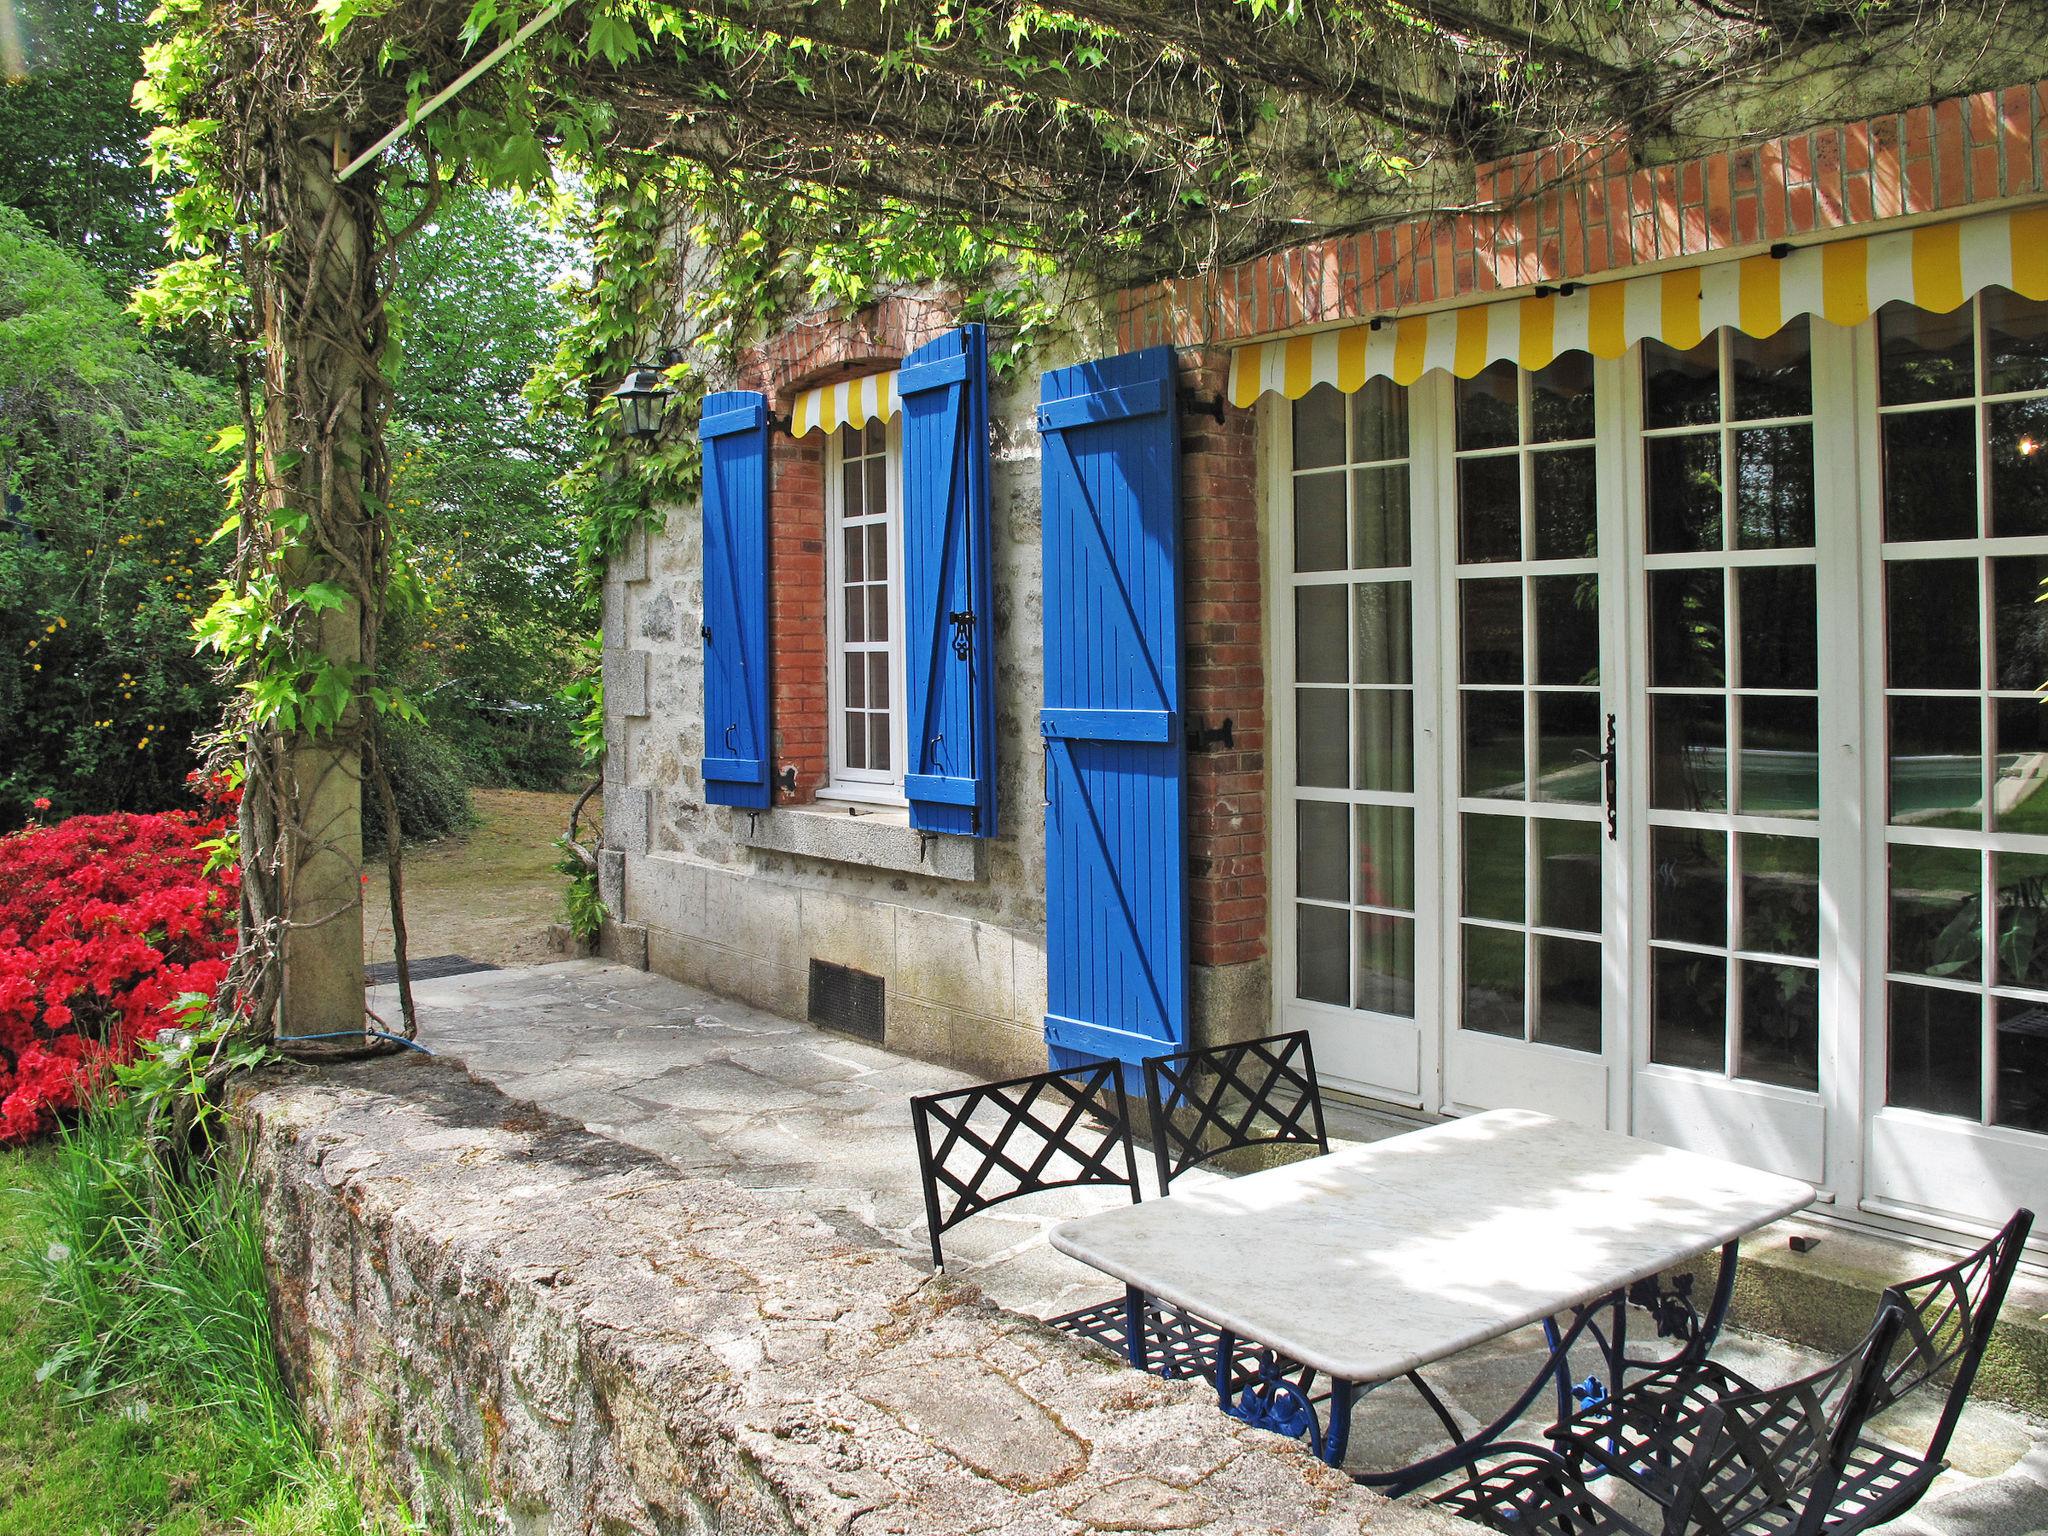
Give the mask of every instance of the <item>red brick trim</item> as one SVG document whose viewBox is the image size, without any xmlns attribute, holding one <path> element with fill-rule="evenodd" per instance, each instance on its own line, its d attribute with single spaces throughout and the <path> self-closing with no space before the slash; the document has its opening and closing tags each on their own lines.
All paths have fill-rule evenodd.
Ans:
<svg viewBox="0 0 2048 1536">
<path fill-rule="evenodd" d="M 2048 192 L 2048 80 L 1943 101 L 1861 121 L 1827 125 L 1678 163 L 1638 167 L 1622 141 L 1568 142 L 1478 167 L 1475 208 L 1308 243 L 1234 267 L 1128 290 L 1117 299 L 1118 340 L 1123 347 L 1228 343 L 1314 325 L 1353 320 L 1539 284 L 1584 279 L 1638 265 L 1697 257 L 1864 224 Z"/>
<path fill-rule="evenodd" d="M 797 792 L 775 789 L 776 803 L 800 804 L 812 801 L 829 774 L 828 644 L 823 461 L 825 438 L 818 433 L 797 441 L 777 431 L 770 438 L 769 488 L 771 713 L 774 754 L 770 775 L 778 778 L 786 765 L 797 768 Z"/>
<path fill-rule="evenodd" d="M 1262 608 L 1254 426 L 1250 413 L 1234 412 L 1220 425 L 1200 416 L 1182 418 L 1183 633 L 1184 699 L 1187 729 L 1233 721 L 1233 746 L 1189 754 L 1190 955 L 1196 965 L 1221 966 L 1257 959 L 1265 953 L 1267 921 L 1265 745 L 1265 693 L 1262 650 Z M 1227 352 L 1211 349 L 1181 356 L 1182 393 L 1191 398 L 1216 395 L 1226 383 Z"/>
<path fill-rule="evenodd" d="M 916 296 L 888 297 L 858 312 L 824 312 L 795 320 L 767 341 L 742 356 L 737 387 L 760 390 L 769 395 L 775 410 L 786 410 L 796 392 L 816 384 L 894 367 L 906 353 L 955 325 L 956 306 L 946 300 Z"/>
</svg>

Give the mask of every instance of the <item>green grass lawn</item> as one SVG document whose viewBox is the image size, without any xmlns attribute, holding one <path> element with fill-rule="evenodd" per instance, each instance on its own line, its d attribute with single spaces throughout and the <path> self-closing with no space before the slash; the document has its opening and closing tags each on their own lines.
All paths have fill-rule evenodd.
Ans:
<svg viewBox="0 0 2048 1536">
<path fill-rule="evenodd" d="M 63 1153 L 49 1148 L 0 1154 L 0 1536 L 209 1536 L 248 1531 L 266 1536 L 366 1536 L 369 1531 L 347 1481 L 290 1435 L 257 1438 L 220 1405 L 176 1401 L 182 1390 L 158 1379 L 132 1383 L 84 1400 L 67 1383 L 76 1373 L 47 1363 L 78 1352 L 80 1319 L 46 1303 L 32 1263 L 51 1243 L 38 1197 L 59 1181 Z"/>
</svg>

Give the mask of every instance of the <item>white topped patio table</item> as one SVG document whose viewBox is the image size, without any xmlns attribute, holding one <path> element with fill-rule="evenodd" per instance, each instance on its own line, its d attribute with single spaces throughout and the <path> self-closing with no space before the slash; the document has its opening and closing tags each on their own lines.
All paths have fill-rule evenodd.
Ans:
<svg viewBox="0 0 2048 1536">
<path fill-rule="evenodd" d="M 1553 1375 L 1564 1388 L 1562 1353 L 1597 1309 L 1612 1304 L 1616 1316 L 1605 1346 L 1615 1378 L 1622 1363 L 1621 1296 L 1633 1284 L 1719 1247 L 1724 1258 L 1714 1297 L 1687 1347 L 1704 1349 L 1725 1316 L 1739 1238 L 1809 1204 L 1815 1192 L 1804 1182 L 1527 1111 L 1498 1110 L 1061 1223 L 1050 1234 L 1055 1248 L 1124 1281 L 1133 1300 L 1153 1296 L 1326 1375 L 1333 1387 L 1322 1451 L 1333 1464 L 1342 1461 L 1351 1396 L 1539 1320 L 1575 1317 L 1529 1392 L 1493 1429 L 1505 1428 Z M 1218 1386 L 1227 1410 L 1258 1419 L 1229 1397 L 1229 1337 L 1219 1351 Z M 1143 1365 L 1144 1329 L 1132 1328 L 1134 1363 Z"/>
</svg>

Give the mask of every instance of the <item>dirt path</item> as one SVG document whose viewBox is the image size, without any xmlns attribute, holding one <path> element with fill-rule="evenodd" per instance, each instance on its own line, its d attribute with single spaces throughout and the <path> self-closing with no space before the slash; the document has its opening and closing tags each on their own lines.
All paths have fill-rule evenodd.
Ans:
<svg viewBox="0 0 2048 1536">
<path fill-rule="evenodd" d="M 574 795 L 507 790 L 479 790 L 473 795 L 480 823 L 465 835 L 408 849 L 405 864 L 408 932 L 412 957 L 458 954 L 497 965 L 531 964 L 561 957 L 548 946 L 547 925 L 559 919 L 564 878 L 551 868 L 559 856 L 554 842 L 564 829 Z M 373 963 L 392 959 L 392 935 L 381 865 L 373 866 L 366 894 L 365 933 L 368 960 Z"/>
</svg>

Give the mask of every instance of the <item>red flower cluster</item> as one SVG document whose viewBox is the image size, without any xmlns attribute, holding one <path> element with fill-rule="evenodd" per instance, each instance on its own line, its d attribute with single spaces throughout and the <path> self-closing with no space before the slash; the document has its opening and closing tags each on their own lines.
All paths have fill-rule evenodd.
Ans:
<svg viewBox="0 0 2048 1536">
<path fill-rule="evenodd" d="M 237 917 L 236 870 L 209 875 L 207 840 L 219 838 L 229 821 L 175 811 L 163 814 L 82 816 L 0 837 L 0 1144 L 27 1140 L 53 1126 L 57 1111 L 75 1106 L 89 1081 L 107 1064 L 130 1059 L 139 1045 L 176 1021 L 171 1006 L 184 993 L 213 993 L 226 974 Z M 200 787 L 219 813 L 229 811 L 239 792 L 218 784 Z"/>
</svg>

